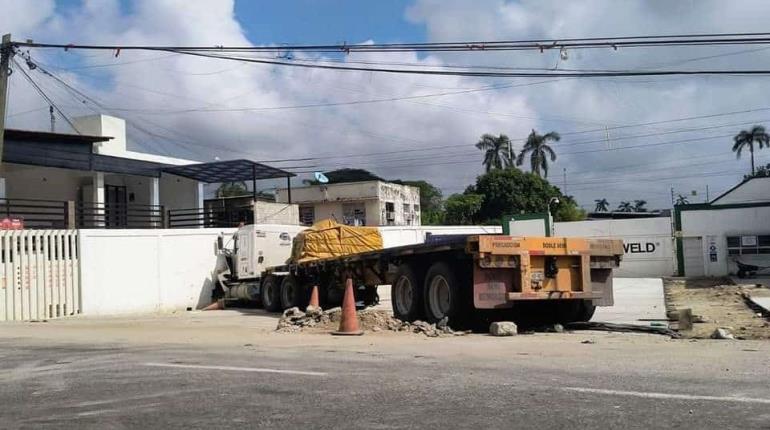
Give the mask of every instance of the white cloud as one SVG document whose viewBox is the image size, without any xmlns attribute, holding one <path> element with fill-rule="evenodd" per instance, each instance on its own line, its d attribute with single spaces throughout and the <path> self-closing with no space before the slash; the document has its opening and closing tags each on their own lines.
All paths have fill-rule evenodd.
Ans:
<svg viewBox="0 0 770 430">
<path fill-rule="evenodd" d="M 596 0 L 564 2 L 535 0 L 476 2 L 419 0 L 405 13 L 408 20 L 425 25 L 430 41 L 471 40 L 509 40 L 657 34 L 677 34 L 766 31 L 765 17 L 770 11 L 770 3 L 759 1 L 720 2 L 627 1 L 622 3 Z M 669 200 L 669 185 L 683 193 L 696 188 L 702 195 L 708 183 L 712 191 L 726 188 L 742 177 L 739 168 L 747 169 L 748 160 L 735 161 L 730 149 L 730 137 L 714 139 L 717 135 L 735 133 L 742 125 L 732 127 L 617 141 L 613 146 L 654 144 L 645 149 L 574 154 L 567 153 L 605 148 L 607 144 L 580 145 L 580 141 L 601 139 L 605 132 L 566 136 L 557 146 L 562 156 L 555 166 L 559 171 L 566 166 L 571 187 L 581 202 L 589 206 L 593 198 L 606 197 L 613 201 L 643 198 L 662 208 Z M 664 77 L 567 80 L 522 91 L 526 101 L 540 116 L 537 128 L 565 132 L 702 115 L 770 106 L 762 97 L 765 78 L 729 77 Z M 683 62 L 688 59 L 758 49 L 739 47 L 653 50 L 649 49 L 593 50 L 570 52 L 569 60 L 558 63 L 560 68 L 612 68 L 627 69 L 653 67 L 766 68 L 770 49 L 703 60 Z M 674 129 L 693 128 L 770 119 L 768 112 L 611 131 L 610 139 Z M 552 67 L 558 62 L 556 53 L 537 53 L 486 55 L 482 61 L 513 66 Z M 704 138 L 700 141 L 673 145 L 658 145 L 664 141 Z M 770 153 L 758 159 L 770 162 Z M 618 166 L 647 165 L 623 169 Z"/>
<path fill-rule="evenodd" d="M 175 137 L 175 143 L 131 128 L 131 144 L 166 154 L 203 159 L 248 157 L 256 159 L 296 158 L 468 144 L 468 149 L 458 148 L 367 157 L 321 160 L 322 167 L 366 167 L 387 177 L 425 178 L 452 192 L 461 191 L 481 171 L 480 164 L 441 164 L 482 158 L 470 147 L 483 132 L 505 133 L 517 139 L 525 136 L 531 129 L 560 131 L 566 135 L 556 148 L 562 155 L 552 169 L 554 180 L 560 183 L 562 168 L 568 168 L 570 188 L 585 205 L 601 196 L 613 200 L 643 198 L 660 207 L 668 201 L 668 182 L 650 182 L 642 167 L 619 167 L 650 164 L 666 177 L 739 168 L 728 149 L 729 139 L 677 145 L 662 145 L 643 150 L 567 153 L 606 148 L 606 143 L 582 144 L 605 136 L 605 132 L 571 135 L 567 132 L 743 109 L 762 105 L 762 78 L 637 78 L 606 80 L 572 80 L 431 98 L 319 108 L 224 112 L 215 109 L 288 106 L 408 96 L 483 87 L 492 84 L 528 84 L 534 80 L 485 80 L 457 77 L 415 76 L 286 68 L 135 51 L 87 53 L 77 62 L 72 52 L 33 52 L 41 61 L 57 67 L 91 66 L 82 70 L 54 70 L 110 107 L 136 110 L 113 112 L 151 132 Z M 770 4 L 762 2 L 624 2 L 622 7 L 610 1 L 558 2 L 537 1 L 483 2 L 419 0 L 405 12 L 408 20 L 425 27 L 431 41 L 537 38 L 732 31 L 762 31 Z M 29 37 L 42 41 L 115 44 L 250 45 L 233 11 L 233 1 L 142 0 L 132 3 L 126 12 L 116 0 L 92 0 L 67 10 L 56 10 L 52 1 L 5 3 L 0 27 L 12 30 L 16 40 Z M 560 68 L 638 67 L 707 55 L 715 50 L 676 50 L 661 56 L 657 51 L 573 52 Z M 472 58 L 449 55 L 417 56 L 407 53 L 383 55 L 351 54 L 348 61 L 381 61 L 432 64 L 472 62 L 550 68 L 556 63 L 556 53 L 480 55 Z M 609 131 L 611 139 L 670 129 L 770 118 L 768 113 Z M 16 73 L 9 112 L 13 114 L 45 106 Z M 613 147 L 710 136 L 736 131 L 730 128 L 616 141 Z M 34 75 L 70 114 L 90 112 L 42 75 Z M 11 126 L 47 127 L 46 110 L 10 117 Z M 767 51 L 722 58 L 722 65 L 751 65 L 767 58 Z M 723 149 L 724 157 L 701 158 L 699 163 L 721 160 L 722 164 L 672 168 L 685 156 L 716 154 Z M 670 180 L 681 191 L 704 186 L 704 178 Z M 737 176 L 707 176 L 711 189 L 728 186 Z M 209 111 L 167 114 L 161 111 L 193 109 Z M 110 63 L 124 63 L 118 67 L 100 67 Z M 685 64 L 698 68 L 702 61 Z M 720 53 L 741 48 L 725 48 Z"/>
</svg>

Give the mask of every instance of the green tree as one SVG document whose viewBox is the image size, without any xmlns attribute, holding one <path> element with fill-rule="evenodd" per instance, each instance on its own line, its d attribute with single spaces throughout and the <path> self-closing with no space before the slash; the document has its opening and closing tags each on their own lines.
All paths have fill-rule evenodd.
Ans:
<svg viewBox="0 0 770 430">
<path fill-rule="evenodd" d="M 484 134 L 475 145 L 478 149 L 484 151 L 484 159 L 482 163 L 488 173 L 491 169 L 501 169 L 513 166 L 513 155 L 512 144 L 509 138 L 504 133 L 497 136 L 490 134 Z"/>
<path fill-rule="evenodd" d="M 445 223 L 451 225 L 463 225 L 474 224 L 479 221 L 478 215 L 483 203 L 484 196 L 476 194 L 466 193 L 464 194 L 454 194 L 448 197 L 445 203 Z"/>
<path fill-rule="evenodd" d="M 594 212 L 607 212 L 609 208 L 609 203 L 607 199 L 605 198 L 601 198 L 603 199 L 595 199 L 595 203 L 596 205 L 594 209 Z"/>
<path fill-rule="evenodd" d="M 754 156 L 754 143 L 758 143 L 758 148 L 760 149 L 766 146 L 770 147 L 770 136 L 766 131 L 765 127 L 756 125 L 749 130 L 742 130 L 735 136 L 732 151 L 736 153 L 737 158 L 740 158 L 742 150 L 748 148 L 750 152 L 751 162 L 751 174 L 755 175 Z"/>
<path fill-rule="evenodd" d="M 633 209 L 636 212 L 646 212 L 647 210 L 645 206 L 646 206 L 647 202 L 644 200 L 634 200 L 634 204 Z"/>
<path fill-rule="evenodd" d="M 420 189 L 420 201 L 421 223 L 424 225 L 437 225 L 443 223 L 443 198 L 441 190 L 429 182 L 422 180 L 394 180 L 393 183 L 412 186 Z"/>
<path fill-rule="evenodd" d="M 689 201 L 687 197 L 679 193 L 676 199 L 676 205 L 685 205 L 689 204 Z"/>
<path fill-rule="evenodd" d="M 617 211 L 622 212 L 632 212 L 634 211 L 634 207 L 630 202 L 626 201 L 621 201 L 617 208 Z"/>
<path fill-rule="evenodd" d="M 246 183 L 242 181 L 236 182 L 227 182 L 220 184 L 216 191 L 216 198 L 233 197 L 242 196 L 251 194 L 248 190 Z"/>
<path fill-rule="evenodd" d="M 568 221 L 584 219 L 585 213 L 578 208 L 574 200 L 568 196 L 564 196 L 558 188 L 552 185 L 546 180 L 531 173 L 526 173 L 516 168 L 511 168 L 502 170 L 493 170 L 477 178 L 475 185 L 469 186 L 464 193 L 482 195 L 483 199 L 478 216 L 478 220 L 483 223 L 500 222 L 505 215 L 520 213 L 527 213 L 546 212 L 548 203 L 552 197 L 557 197 L 561 203 L 552 206 L 552 213 L 556 221 Z"/>
<path fill-rule="evenodd" d="M 548 157 L 553 162 L 557 158 L 556 154 L 548 143 L 555 142 L 560 140 L 560 135 L 556 132 L 550 132 L 543 135 L 539 134 L 533 129 L 527 138 L 527 141 L 519 154 L 516 163 L 518 167 L 525 163 L 523 162 L 527 153 L 530 157 L 530 165 L 532 173 L 538 176 L 547 177 L 549 164 Z"/>
</svg>

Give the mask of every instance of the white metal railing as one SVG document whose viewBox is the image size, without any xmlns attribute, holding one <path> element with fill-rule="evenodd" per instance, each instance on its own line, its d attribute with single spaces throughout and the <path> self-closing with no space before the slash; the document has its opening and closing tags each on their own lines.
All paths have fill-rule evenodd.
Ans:
<svg viewBox="0 0 770 430">
<path fill-rule="evenodd" d="M 80 313 L 80 284 L 78 240 L 78 232 L 74 230 L 21 230 L 0 232 L 0 321 L 9 321 L 40 320 L 61 317 Z"/>
</svg>

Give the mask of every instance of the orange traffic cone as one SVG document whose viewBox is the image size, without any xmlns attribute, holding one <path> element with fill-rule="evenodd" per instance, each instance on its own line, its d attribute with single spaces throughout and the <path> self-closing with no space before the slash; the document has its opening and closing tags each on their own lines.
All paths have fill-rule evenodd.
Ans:
<svg viewBox="0 0 770 430">
<path fill-rule="evenodd" d="M 345 291 L 343 299 L 341 317 L 340 323 L 338 331 L 331 333 L 334 335 L 345 335 L 349 336 L 354 335 L 362 335 L 363 331 L 359 329 L 359 324 L 355 306 L 355 302 L 352 279 L 347 277 Z"/>
<path fill-rule="evenodd" d="M 312 287 L 309 303 L 306 309 L 313 308 L 320 309 L 319 294 L 317 284 Z"/>
</svg>

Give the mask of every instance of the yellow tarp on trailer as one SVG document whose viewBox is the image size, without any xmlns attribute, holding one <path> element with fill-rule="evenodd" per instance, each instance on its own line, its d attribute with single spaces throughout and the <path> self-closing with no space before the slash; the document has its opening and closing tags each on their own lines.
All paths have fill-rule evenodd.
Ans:
<svg viewBox="0 0 770 430">
<path fill-rule="evenodd" d="M 292 258 L 293 262 L 301 262 L 347 255 L 370 251 L 383 249 L 383 242 L 382 237 L 378 229 L 373 227 L 354 227 L 340 224 L 329 219 L 319 221 L 297 235 L 294 240 Z"/>
</svg>

